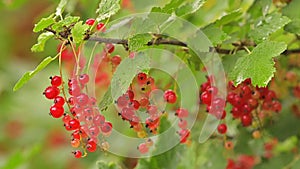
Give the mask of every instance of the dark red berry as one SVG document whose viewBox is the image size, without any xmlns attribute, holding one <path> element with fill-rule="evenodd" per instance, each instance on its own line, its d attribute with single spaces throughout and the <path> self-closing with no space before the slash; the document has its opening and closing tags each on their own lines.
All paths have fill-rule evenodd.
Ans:
<svg viewBox="0 0 300 169">
<path fill-rule="evenodd" d="M 246 114 L 241 116 L 241 121 L 244 127 L 250 126 L 252 123 L 252 118 L 250 114 Z"/>
<path fill-rule="evenodd" d="M 221 134 L 225 134 L 227 131 L 227 125 L 225 124 L 220 124 L 217 129 L 219 130 L 217 131 Z"/>
</svg>

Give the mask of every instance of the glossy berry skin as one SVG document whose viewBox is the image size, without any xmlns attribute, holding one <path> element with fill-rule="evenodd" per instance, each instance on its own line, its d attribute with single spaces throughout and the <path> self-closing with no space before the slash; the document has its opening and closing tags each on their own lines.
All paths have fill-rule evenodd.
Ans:
<svg viewBox="0 0 300 169">
<path fill-rule="evenodd" d="M 227 125 L 225 124 L 220 124 L 217 129 L 219 130 L 217 131 L 221 134 L 225 134 L 227 131 Z"/>
<path fill-rule="evenodd" d="M 62 83 L 62 78 L 59 76 L 53 76 L 55 77 L 50 77 L 52 86 L 56 86 L 57 87 L 61 85 Z"/>
<path fill-rule="evenodd" d="M 50 107 L 50 112 L 51 116 L 53 116 L 55 118 L 59 118 L 63 116 L 64 112 L 64 108 L 60 106 L 56 105 L 54 105 Z"/>
<path fill-rule="evenodd" d="M 84 85 L 88 83 L 89 81 L 89 75 L 85 74 L 83 74 L 79 76 L 79 80 L 80 84 Z"/>
<path fill-rule="evenodd" d="M 147 81 L 147 74 L 142 72 L 141 72 L 139 73 L 138 73 L 137 77 L 137 81 L 141 84 L 145 84 Z"/>
<path fill-rule="evenodd" d="M 47 87 L 43 93 L 47 99 L 53 99 L 57 96 L 59 95 L 60 91 L 57 87 L 53 86 L 48 86 L 50 87 Z"/>
<path fill-rule="evenodd" d="M 250 126 L 252 123 L 252 119 L 251 115 L 247 114 L 243 115 L 242 114 L 241 119 L 242 125 L 245 127 Z"/>
<path fill-rule="evenodd" d="M 87 19 L 85 23 L 86 24 L 91 26 L 95 23 L 95 19 L 91 18 L 89 19 Z"/>
<path fill-rule="evenodd" d="M 75 158 L 81 158 L 82 156 L 82 152 L 79 150 L 77 150 L 73 152 Z"/>
<path fill-rule="evenodd" d="M 80 128 L 80 122 L 78 120 L 74 119 L 73 119 L 71 120 L 70 120 L 68 124 L 72 130 L 76 130 Z"/>
<path fill-rule="evenodd" d="M 177 97 L 174 91 L 170 90 L 166 90 L 168 91 L 165 91 L 164 96 L 165 101 L 167 101 L 167 102 L 172 104 L 176 102 L 177 98 Z"/>
<path fill-rule="evenodd" d="M 65 101 L 65 100 L 62 96 L 58 96 L 54 98 L 54 101 L 55 105 L 62 106 L 64 105 Z"/>
<path fill-rule="evenodd" d="M 97 145 L 93 140 L 89 139 L 87 143 L 86 150 L 87 148 L 87 151 L 91 152 L 95 152 L 97 149 Z"/>
<path fill-rule="evenodd" d="M 96 29 L 97 27 L 98 32 L 99 31 L 105 32 L 105 24 L 101 22 L 99 24 L 98 22 Z"/>
<path fill-rule="evenodd" d="M 211 104 L 211 100 L 212 98 L 210 93 L 206 91 L 204 91 L 201 95 L 201 99 L 202 103 L 207 104 L 205 105 L 210 105 Z"/>
<path fill-rule="evenodd" d="M 141 143 L 138 147 L 139 152 L 142 154 L 144 154 L 148 152 L 149 150 L 149 149 L 146 143 Z"/>
</svg>

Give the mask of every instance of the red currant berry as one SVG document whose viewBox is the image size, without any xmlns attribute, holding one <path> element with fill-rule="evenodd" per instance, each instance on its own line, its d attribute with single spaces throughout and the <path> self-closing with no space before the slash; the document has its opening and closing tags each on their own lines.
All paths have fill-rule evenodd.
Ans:
<svg viewBox="0 0 300 169">
<path fill-rule="evenodd" d="M 85 23 L 86 24 L 91 26 L 95 23 L 95 19 L 91 18 L 89 19 L 87 19 Z"/>
<path fill-rule="evenodd" d="M 75 84 L 70 87 L 69 88 L 69 94 L 73 96 L 78 96 L 80 93 L 81 88 L 80 87 L 78 84 Z"/>
<path fill-rule="evenodd" d="M 218 88 L 214 86 L 210 86 L 212 87 L 209 87 L 205 90 L 208 92 L 212 95 L 217 95 L 218 91 Z"/>
<path fill-rule="evenodd" d="M 77 139 L 80 140 L 81 136 L 80 135 L 80 131 L 79 130 L 75 130 L 71 135 L 72 135 L 73 139 Z"/>
<path fill-rule="evenodd" d="M 139 152 L 142 154 L 144 154 L 148 152 L 149 150 L 149 149 L 146 143 L 141 143 L 138 147 Z"/>
<path fill-rule="evenodd" d="M 177 98 L 177 97 L 174 91 L 170 90 L 166 90 L 168 91 L 165 91 L 164 96 L 165 101 L 167 101 L 168 103 L 172 103 L 171 104 L 176 102 Z"/>
<path fill-rule="evenodd" d="M 130 101 L 133 101 L 134 97 L 134 92 L 131 90 L 127 90 L 127 93 Z"/>
<path fill-rule="evenodd" d="M 273 104 L 272 109 L 272 110 L 276 112 L 280 112 L 282 108 L 282 106 L 280 102 L 276 100 L 272 102 L 272 106 Z"/>
<path fill-rule="evenodd" d="M 187 129 L 181 129 L 178 133 L 180 137 L 180 143 L 185 143 L 187 140 L 190 134 L 190 131 Z"/>
<path fill-rule="evenodd" d="M 204 104 L 209 105 L 211 104 L 211 94 L 209 92 L 205 91 L 201 94 L 201 100 Z"/>
<path fill-rule="evenodd" d="M 67 122 L 68 124 L 71 119 L 72 119 L 70 115 L 68 114 L 64 114 L 64 115 L 62 119 L 62 121 L 66 124 Z"/>
<path fill-rule="evenodd" d="M 47 99 L 53 99 L 57 96 L 59 95 L 60 91 L 57 87 L 53 86 L 48 86 L 50 87 L 47 87 L 43 93 Z"/>
<path fill-rule="evenodd" d="M 56 86 L 57 87 L 61 85 L 62 83 L 62 78 L 59 76 L 53 76 L 55 77 L 50 77 L 52 86 Z"/>
<path fill-rule="evenodd" d="M 97 149 L 97 145 L 91 138 L 89 141 L 88 139 L 87 146 L 86 147 L 87 151 L 91 152 L 95 152 Z"/>
<path fill-rule="evenodd" d="M 227 131 L 227 125 L 225 124 L 220 124 L 217 129 L 219 130 L 217 131 L 221 134 L 225 134 Z"/>
<path fill-rule="evenodd" d="M 110 133 L 112 130 L 112 124 L 109 122 L 105 122 L 103 125 L 102 123 L 101 130 L 103 133 Z"/>
<path fill-rule="evenodd" d="M 59 106 L 63 106 L 65 102 L 65 100 L 62 96 L 58 96 L 54 98 L 54 103 Z"/>
<path fill-rule="evenodd" d="M 121 58 L 119 55 L 116 55 L 112 57 L 111 60 L 111 61 L 114 66 L 118 66 L 121 62 L 122 59 Z"/>
<path fill-rule="evenodd" d="M 105 32 L 105 24 L 101 22 L 99 24 L 98 22 L 96 29 L 97 27 L 98 32 L 99 31 Z"/>
<path fill-rule="evenodd" d="M 115 48 L 113 44 L 110 43 L 106 44 L 105 48 L 106 46 L 106 50 L 108 53 L 112 53 L 113 52 Z"/>
<path fill-rule="evenodd" d="M 75 158 L 81 158 L 82 156 L 82 152 L 79 150 L 77 150 L 73 152 Z"/>
<path fill-rule="evenodd" d="M 80 145 L 80 140 L 78 139 L 72 139 L 71 142 L 71 146 L 75 148 L 78 148 Z"/>
<path fill-rule="evenodd" d="M 188 124 L 186 120 L 180 119 L 178 123 L 179 128 L 183 129 L 187 128 L 187 124 Z"/>
<path fill-rule="evenodd" d="M 133 108 L 136 110 L 138 110 L 140 106 L 140 104 L 137 100 L 133 100 L 132 103 Z"/>
<path fill-rule="evenodd" d="M 93 123 L 98 126 L 102 126 L 105 122 L 105 117 L 102 115 L 99 114 L 97 115 L 93 118 Z"/>
<path fill-rule="evenodd" d="M 177 109 L 175 115 L 179 117 L 177 118 L 184 118 L 188 117 L 189 113 L 188 110 L 182 108 L 178 108 L 180 109 Z"/>
<path fill-rule="evenodd" d="M 89 81 L 89 75 L 85 74 L 83 74 L 79 76 L 79 82 L 83 85 L 87 84 Z"/>
<path fill-rule="evenodd" d="M 74 119 L 73 119 L 71 120 L 70 120 L 68 124 L 72 130 L 76 130 L 80 128 L 80 122 L 78 120 Z"/>
<path fill-rule="evenodd" d="M 50 107 L 50 112 L 51 116 L 53 116 L 55 118 L 59 118 L 63 116 L 64 112 L 64 108 L 60 106 L 56 105 L 54 105 Z"/>
<path fill-rule="evenodd" d="M 137 79 L 140 84 L 143 84 L 147 82 L 147 74 L 142 72 L 140 72 L 139 74 L 138 72 Z"/>
<path fill-rule="evenodd" d="M 82 93 L 76 97 L 76 103 L 81 106 L 86 106 L 88 104 L 89 100 L 89 99 L 88 95 L 87 95 L 83 93 Z"/>
<path fill-rule="evenodd" d="M 141 98 L 139 102 L 141 107 L 147 107 L 149 105 L 149 101 L 148 98 L 142 97 L 144 98 Z"/>
<path fill-rule="evenodd" d="M 241 116 L 241 121 L 244 127 L 250 126 L 252 123 L 252 118 L 250 114 L 245 114 Z"/>
<path fill-rule="evenodd" d="M 98 136 L 99 132 L 100 132 L 98 127 L 96 126 L 92 126 L 89 128 L 89 132 L 91 137 L 95 137 Z"/>
</svg>

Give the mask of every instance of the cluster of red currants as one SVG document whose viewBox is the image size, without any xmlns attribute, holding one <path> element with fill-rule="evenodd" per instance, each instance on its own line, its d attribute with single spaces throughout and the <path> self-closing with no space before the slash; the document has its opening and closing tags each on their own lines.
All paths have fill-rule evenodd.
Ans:
<svg viewBox="0 0 300 169">
<path fill-rule="evenodd" d="M 81 147 L 84 151 L 78 150 L 73 151 L 75 158 L 80 158 L 84 156 L 89 152 L 95 152 L 97 149 L 97 145 L 100 141 L 98 136 L 101 135 L 105 136 L 109 136 L 112 130 L 112 124 L 104 119 L 105 118 L 101 113 L 97 106 L 97 102 L 96 98 L 88 96 L 83 90 L 89 81 L 89 77 L 86 73 L 78 76 L 75 76 L 69 80 L 68 84 L 68 88 L 69 98 L 67 99 L 63 89 L 63 79 L 59 76 L 55 76 L 51 78 L 51 82 L 52 86 L 47 87 L 44 92 L 45 97 L 48 99 L 53 99 L 55 104 L 50 107 L 50 115 L 55 118 L 62 118 L 64 126 L 67 131 L 72 131 L 71 137 L 72 135 L 71 143 L 72 147 L 77 148 Z M 107 151 L 109 144 L 105 140 L 101 140 L 101 148 Z M 65 111 L 64 106 L 66 102 L 68 108 L 70 112 Z M 63 96 L 60 96 L 60 94 L 62 90 Z"/>
<path fill-rule="evenodd" d="M 201 102 L 207 105 L 207 111 L 215 116 L 219 119 L 224 119 L 226 116 L 226 112 L 224 109 L 226 102 L 230 103 L 233 106 L 231 110 L 231 114 L 234 119 L 239 119 L 244 127 L 251 126 L 253 123 L 253 119 L 257 118 L 258 120 L 271 112 L 277 112 L 281 111 L 281 104 L 278 100 L 274 91 L 270 90 L 266 87 L 254 87 L 251 83 L 251 79 L 247 79 L 237 86 L 234 86 L 233 82 L 229 81 L 227 88 L 228 88 L 228 94 L 226 100 L 216 97 L 218 94 L 218 90 L 215 86 L 211 86 L 211 80 L 213 79 L 208 77 L 206 82 L 201 85 L 201 89 L 200 96 Z M 221 134 L 225 134 L 227 131 L 227 125 L 223 123 L 218 126 L 218 132 Z"/>
<path fill-rule="evenodd" d="M 157 130 L 159 126 L 161 116 L 165 113 L 165 109 L 153 101 L 152 102 L 150 97 L 151 93 L 156 87 L 153 78 L 145 73 L 141 72 L 140 71 L 134 79 L 130 87 L 125 94 L 121 95 L 115 102 L 117 106 L 119 116 L 124 120 L 129 122 L 131 128 L 136 132 L 138 137 L 145 138 L 149 134 L 157 135 Z M 182 143 L 186 142 L 189 135 L 189 131 L 187 128 L 187 121 L 182 118 L 188 117 L 188 111 L 184 109 L 177 109 L 176 114 L 180 119 L 179 124 L 183 131 L 177 132 L 180 134 Z M 171 104 L 175 104 L 177 100 L 177 97 L 174 91 L 169 89 L 164 92 L 163 97 L 164 102 Z M 138 145 L 138 150 L 143 154 L 148 152 L 150 147 L 153 145 L 153 140 L 149 139 L 144 140 L 146 141 Z M 141 119 L 139 113 L 144 111 L 148 116 L 143 120 Z"/>
<path fill-rule="evenodd" d="M 226 168 L 227 169 L 252 169 L 255 165 L 256 161 L 254 156 L 245 155 L 241 155 L 239 156 L 238 156 L 237 160 L 229 159 L 228 158 L 228 162 Z"/>
</svg>

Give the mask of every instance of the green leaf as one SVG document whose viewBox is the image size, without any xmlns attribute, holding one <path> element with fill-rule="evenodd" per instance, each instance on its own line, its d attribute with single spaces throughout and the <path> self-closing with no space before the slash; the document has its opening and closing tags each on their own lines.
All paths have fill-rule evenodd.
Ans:
<svg viewBox="0 0 300 169">
<path fill-rule="evenodd" d="M 170 14 L 176 11 L 180 5 L 181 5 L 186 1 L 178 0 L 171 0 L 170 2 L 163 7 L 162 8 L 158 7 L 156 7 L 152 8 L 151 12 L 157 12 L 166 13 Z"/>
<path fill-rule="evenodd" d="M 64 20 L 62 20 L 52 25 L 52 28 L 53 30 L 58 32 L 62 31 L 63 27 L 65 26 L 69 27 L 70 25 L 75 23 L 79 21 L 80 17 L 76 16 L 66 16 L 68 17 L 64 18 Z"/>
<path fill-rule="evenodd" d="M 300 12 L 299 8 L 300 4 L 300 1 L 294 1 L 296 0 L 292 1 L 286 6 L 282 9 L 282 14 L 292 19 L 292 22 L 288 24 L 285 28 L 286 31 L 293 33 L 300 34 Z"/>
<path fill-rule="evenodd" d="M 175 0 L 171 0 L 170 2 L 163 7 L 153 7 L 151 11 L 152 12 L 159 12 L 163 13 L 172 14 L 174 11 L 177 16 L 181 16 L 194 13 L 202 7 L 206 0 L 195 0 L 189 1 Z"/>
<path fill-rule="evenodd" d="M 238 19 L 242 16 L 242 14 L 241 10 L 236 10 L 223 16 L 215 22 L 215 25 L 218 27 L 224 25 L 225 25 L 232 22 L 237 20 Z"/>
<path fill-rule="evenodd" d="M 254 39 L 255 43 L 259 43 L 267 39 L 269 35 L 284 27 L 284 26 L 290 22 L 290 20 L 289 18 L 285 16 L 280 16 L 282 15 L 278 13 L 274 13 L 272 14 L 267 16 L 262 24 L 256 27 L 252 30 L 249 32 L 249 36 Z"/>
<path fill-rule="evenodd" d="M 89 27 L 88 25 L 84 24 L 83 25 L 83 21 L 78 22 L 76 23 L 71 31 L 73 39 L 73 41 L 77 44 L 81 43 L 84 39 L 85 34 Z"/>
<path fill-rule="evenodd" d="M 153 37 L 149 34 L 138 34 L 133 36 L 128 39 L 128 46 L 130 51 L 138 51 L 138 50 L 143 48 L 152 38 Z"/>
<path fill-rule="evenodd" d="M 247 53 L 244 51 L 238 51 L 237 53 L 230 55 L 226 55 L 222 57 L 222 62 L 224 69 L 225 73 L 228 73 L 232 71 L 234 67 L 234 66 L 239 58 L 241 58 L 241 57 L 246 55 Z"/>
<path fill-rule="evenodd" d="M 176 15 L 178 16 L 182 16 L 194 13 L 200 9 L 204 4 L 207 1 L 205 0 L 193 0 L 193 1 L 184 5 L 180 7 L 176 10 Z"/>
<path fill-rule="evenodd" d="M 120 10 L 120 0 L 101 0 L 101 3 L 100 1 L 99 7 L 96 11 L 96 12 L 98 15 L 99 16 L 95 19 L 99 22 L 105 19 L 110 17 L 116 13 Z"/>
<path fill-rule="evenodd" d="M 54 23 L 55 23 L 54 15 L 50 15 L 50 16 L 46 18 L 42 18 L 36 25 L 35 23 L 35 26 L 33 30 L 33 32 L 39 32 L 43 30 L 48 27 Z"/>
<path fill-rule="evenodd" d="M 111 93 L 111 87 L 110 85 L 103 97 L 99 104 L 99 106 L 98 104 L 100 110 L 105 110 L 109 105 L 113 103 L 113 101 Z"/>
<path fill-rule="evenodd" d="M 56 15 L 57 16 L 61 16 L 64 10 L 64 9 L 66 6 L 68 2 L 68 0 L 60 0 L 60 2 L 57 7 L 56 10 L 55 16 Z"/>
<path fill-rule="evenodd" d="M 214 24 L 211 24 L 209 25 L 202 30 L 203 32 L 211 42 L 214 46 L 215 46 L 222 43 L 224 41 L 230 38 L 227 34 L 220 29 L 215 26 Z"/>
<path fill-rule="evenodd" d="M 32 46 L 31 51 L 34 52 L 40 52 L 44 51 L 45 44 L 50 38 L 54 37 L 54 34 L 51 32 L 45 32 L 41 34 L 40 34 L 38 38 L 38 43 L 36 43 L 36 44 Z"/>
<path fill-rule="evenodd" d="M 13 89 L 13 91 L 17 91 L 18 90 L 32 78 L 36 74 L 40 71 L 42 70 L 50 63 L 54 60 L 56 59 L 56 57 L 52 58 L 53 57 L 48 57 L 44 59 L 33 71 L 29 71 L 24 74 L 18 81 L 15 85 Z"/>
<path fill-rule="evenodd" d="M 149 69 L 150 63 L 150 56 L 148 56 L 141 52 L 142 53 L 136 54 L 136 55 L 133 59 L 128 57 L 123 60 L 117 68 L 112 78 L 110 87 L 109 88 L 105 94 L 99 105 L 99 109 L 104 109 L 108 107 L 109 105 L 113 103 L 114 100 L 118 100 L 116 99 L 127 91 L 130 84 L 137 73 L 143 70 L 148 69 Z"/>
<path fill-rule="evenodd" d="M 260 87 L 262 86 L 266 86 L 273 76 L 275 71 L 273 57 L 280 55 L 287 47 L 286 43 L 280 42 L 264 41 L 266 42 L 261 43 L 256 47 L 253 49 L 252 53 L 246 56 L 239 59 L 236 63 L 234 68 L 229 74 L 230 79 L 234 80 L 235 84 L 239 84 L 248 78 L 251 78 L 253 85 L 256 86 L 256 85 Z"/>
<path fill-rule="evenodd" d="M 252 19 L 256 19 L 262 16 L 265 16 L 268 12 L 272 4 L 272 0 L 255 0 L 251 6 L 248 11 L 249 14 L 251 15 Z"/>
</svg>

